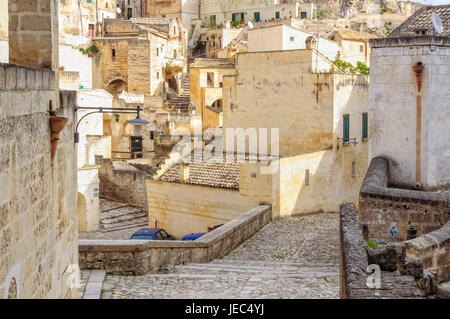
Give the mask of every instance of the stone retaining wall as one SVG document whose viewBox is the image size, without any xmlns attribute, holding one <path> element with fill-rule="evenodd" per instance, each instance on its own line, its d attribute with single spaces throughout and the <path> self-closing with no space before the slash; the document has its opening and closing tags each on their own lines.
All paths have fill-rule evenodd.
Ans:
<svg viewBox="0 0 450 319">
<path fill-rule="evenodd" d="M 204 263 L 226 254 L 269 222 L 271 218 L 271 206 L 259 206 L 194 241 L 156 241 L 134 240 L 79 240 L 79 261 L 81 269 L 105 269 L 107 273 L 135 275 L 141 275 L 151 272 L 155 272 L 169 264 L 174 265 L 192 262 L 200 262 Z"/>
<path fill-rule="evenodd" d="M 424 268 L 437 273 L 438 281 L 441 282 L 450 281 L 450 222 L 447 222 L 447 224 L 441 228 L 437 230 L 411 240 L 405 241 L 404 243 L 406 250 L 406 255 L 410 257 L 420 259 L 422 262 Z"/>
<path fill-rule="evenodd" d="M 345 203 L 340 206 L 340 254 L 341 258 L 340 265 L 340 294 L 342 299 L 366 299 L 389 298 L 422 298 L 424 295 L 418 286 L 418 280 L 424 280 L 423 268 L 417 267 L 410 270 L 405 260 L 405 256 L 401 252 L 392 254 L 395 259 L 394 269 L 386 269 L 386 262 L 374 263 L 372 257 L 369 263 L 379 265 L 381 284 L 379 288 L 371 289 L 367 286 L 367 279 L 372 275 L 368 271 L 369 261 L 368 248 L 363 236 L 362 228 L 358 218 L 358 214 L 353 203 Z M 413 272 L 419 268 L 418 276 L 413 276 Z M 381 251 L 378 255 L 378 258 L 382 255 Z M 388 254 L 383 255 L 385 258 Z M 399 270 L 400 274 L 395 271 Z"/>
<path fill-rule="evenodd" d="M 375 157 L 371 162 L 360 190 L 359 210 L 361 222 L 367 225 L 370 238 L 382 238 L 389 241 L 401 241 L 406 239 L 406 228 L 412 226 L 418 228 L 418 236 L 431 232 L 440 228 L 450 220 L 450 193 L 441 192 L 419 191 L 395 188 L 388 187 L 389 181 L 389 161 L 382 157 Z M 392 237 L 390 233 L 391 222 L 397 222 L 398 237 Z"/>
</svg>

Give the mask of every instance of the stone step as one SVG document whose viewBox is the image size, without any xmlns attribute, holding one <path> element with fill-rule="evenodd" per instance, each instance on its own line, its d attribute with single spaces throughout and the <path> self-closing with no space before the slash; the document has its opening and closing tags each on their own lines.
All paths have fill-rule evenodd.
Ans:
<svg viewBox="0 0 450 319">
<path fill-rule="evenodd" d="M 127 214 L 125 214 L 113 217 L 106 218 L 102 218 L 100 222 L 103 225 L 109 225 L 121 223 L 123 222 L 148 216 L 147 212 L 146 212 L 142 210 L 134 212 Z"/>
<path fill-rule="evenodd" d="M 146 218 L 140 218 L 132 221 L 120 223 L 119 224 L 107 225 L 101 225 L 100 230 L 102 232 L 110 232 L 120 230 L 137 227 L 148 227 L 149 223 L 148 222 L 148 217 L 144 217 Z"/>
<path fill-rule="evenodd" d="M 115 210 L 101 211 L 100 215 L 100 219 L 103 220 L 114 218 L 122 216 L 136 213 L 140 213 L 143 209 L 139 207 L 128 206 L 130 205 L 126 205 Z"/>
<path fill-rule="evenodd" d="M 190 264 L 179 266 L 176 268 L 178 272 L 189 273 L 208 273 L 212 274 L 217 273 L 237 273 L 246 274 L 281 274 L 292 275 L 301 274 L 315 277 L 335 275 L 339 273 L 339 268 L 335 265 L 310 265 L 298 267 L 286 266 L 256 266 L 253 264 L 243 264 L 239 265 L 235 264 L 229 265 L 208 263 L 210 264 Z"/>
</svg>

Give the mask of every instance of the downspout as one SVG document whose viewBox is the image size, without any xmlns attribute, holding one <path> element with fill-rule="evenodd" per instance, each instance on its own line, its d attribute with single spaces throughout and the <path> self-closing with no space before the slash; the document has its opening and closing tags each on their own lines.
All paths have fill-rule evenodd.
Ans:
<svg viewBox="0 0 450 319">
<path fill-rule="evenodd" d="M 421 181 L 421 120 L 422 116 L 421 97 L 421 75 L 424 67 L 420 61 L 415 65 L 411 67 L 416 76 L 416 81 L 418 93 L 416 97 L 416 156 L 415 179 L 415 185 L 414 185 L 416 189 L 421 189 L 422 186 Z"/>
</svg>

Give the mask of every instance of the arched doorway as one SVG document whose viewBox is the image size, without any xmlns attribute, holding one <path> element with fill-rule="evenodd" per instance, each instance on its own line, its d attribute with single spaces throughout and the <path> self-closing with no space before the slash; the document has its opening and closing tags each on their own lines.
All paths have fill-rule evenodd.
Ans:
<svg viewBox="0 0 450 319">
<path fill-rule="evenodd" d="M 126 92 L 127 88 L 127 83 L 121 79 L 117 79 L 112 81 L 105 87 L 105 90 L 116 98 L 118 94 L 120 94 L 124 89 Z"/>
<path fill-rule="evenodd" d="M 211 106 L 218 109 L 220 111 L 222 111 L 223 103 L 223 99 L 218 99 L 214 101 Z"/>
<path fill-rule="evenodd" d="M 78 228 L 79 232 L 86 232 L 87 230 L 87 204 L 86 199 L 84 195 L 80 193 L 78 193 L 77 207 L 78 223 Z"/>
</svg>

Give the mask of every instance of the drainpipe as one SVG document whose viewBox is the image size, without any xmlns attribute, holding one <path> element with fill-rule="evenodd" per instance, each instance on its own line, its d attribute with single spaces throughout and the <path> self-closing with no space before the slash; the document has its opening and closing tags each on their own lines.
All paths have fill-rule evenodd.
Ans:
<svg viewBox="0 0 450 319">
<path fill-rule="evenodd" d="M 422 186 L 421 183 L 421 112 L 422 114 L 421 105 L 421 75 L 424 67 L 423 67 L 423 63 L 419 62 L 411 67 L 416 76 L 416 81 L 418 93 L 416 97 L 416 166 L 415 188 L 420 190 Z"/>
</svg>

